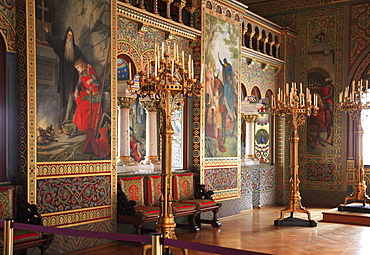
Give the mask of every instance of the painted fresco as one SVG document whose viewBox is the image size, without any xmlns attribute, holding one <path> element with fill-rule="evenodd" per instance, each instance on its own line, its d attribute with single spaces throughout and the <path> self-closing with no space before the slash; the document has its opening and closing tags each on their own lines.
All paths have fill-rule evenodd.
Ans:
<svg viewBox="0 0 370 255">
<path fill-rule="evenodd" d="M 110 135 L 111 119 L 110 94 L 111 90 L 110 59 L 110 1 L 91 1 L 87 2 L 75 0 L 53 0 L 51 1 L 37 1 L 36 7 L 36 62 L 37 92 L 36 119 L 37 161 L 42 162 L 67 161 L 76 161 L 110 159 L 111 155 Z"/>
<path fill-rule="evenodd" d="M 342 125 L 342 113 L 336 110 L 335 101 L 335 95 L 340 94 L 343 77 L 343 64 L 344 13 L 343 8 L 331 8 L 331 9 L 316 11 L 309 11 L 302 14 L 302 32 L 300 42 L 301 46 L 300 76 L 308 82 L 307 86 L 320 97 L 318 101 L 320 109 L 317 115 L 308 118 L 306 124 L 307 129 L 305 133 L 306 146 L 299 147 L 299 154 L 305 155 L 300 164 L 305 171 L 302 171 L 301 185 L 302 189 L 341 189 L 340 183 L 342 167 L 341 164 L 342 151 L 341 147 Z"/>
<path fill-rule="evenodd" d="M 204 51 L 205 59 L 204 63 L 205 79 L 205 103 L 204 107 L 205 143 L 205 158 L 216 157 L 238 157 L 238 96 L 237 96 L 239 80 L 239 69 L 240 27 L 236 25 L 206 13 L 205 17 L 204 36 Z"/>
<path fill-rule="evenodd" d="M 309 154 L 316 155 L 333 155 L 334 148 L 333 146 L 334 136 L 333 132 L 334 114 L 334 93 L 335 89 L 333 81 L 333 77 L 335 77 L 335 48 L 333 38 L 330 32 L 325 33 L 321 31 L 315 35 L 314 35 L 312 43 L 308 49 L 308 69 L 307 80 L 312 93 L 318 94 L 318 103 L 319 109 L 316 115 L 310 116 L 307 121 L 307 150 Z M 317 25 L 327 32 L 333 24 L 333 16 L 329 16 L 322 19 L 316 19 L 320 25 Z"/>
</svg>

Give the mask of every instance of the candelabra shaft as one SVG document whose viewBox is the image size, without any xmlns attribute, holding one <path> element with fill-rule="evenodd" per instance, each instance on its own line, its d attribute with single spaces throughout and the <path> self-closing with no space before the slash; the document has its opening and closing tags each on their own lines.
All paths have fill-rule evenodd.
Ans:
<svg viewBox="0 0 370 255">
<path fill-rule="evenodd" d="M 164 98 L 164 107 L 163 111 L 164 115 L 163 123 L 161 131 L 162 141 L 162 172 L 161 176 L 162 180 L 162 193 L 160 197 L 161 213 L 156 226 L 158 232 L 162 233 L 164 238 L 176 239 L 175 230 L 176 223 L 175 223 L 173 214 L 172 213 L 172 204 L 173 200 L 172 191 L 172 137 L 174 132 L 172 127 L 171 120 L 171 96 L 169 91 L 166 91 Z"/>
<path fill-rule="evenodd" d="M 311 221 L 311 215 L 309 211 L 304 208 L 301 204 L 301 198 L 299 190 L 299 180 L 298 176 L 299 170 L 298 155 L 299 137 L 297 129 L 298 127 L 298 123 L 297 121 L 299 117 L 297 113 L 293 112 L 292 117 L 292 132 L 290 140 L 290 153 L 291 151 L 290 160 L 290 173 L 291 173 L 289 201 L 288 205 L 285 209 L 281 211 L 280 218 L 277 220 L 284 220 L 284 213 L 291 213 L 292 218 L 294 212 L 306 213 L 308 216 L 308 220 Z"/>
<path fill-rule="evenodd" d="M 366 202 L 370 204 L 370 199 L 366 192 L 366 187 L 367 189 L 366 183 L 364 179 L 364 175 L 363 154 L 363 133 L 364 133 L 361 122 L 361 109 L 353 110 L 350 116 L 355 121 L 356 131 L 355 129 L 356 155 L 356 160 L 355 165 L 357 173 L 357 184 L 355 185 L 353 194 L 345 198 L 345 203 L 341 206 L 345 206 L 350 201 L 355 201 L 362 202 L 365 207 Z"/>
</svg>

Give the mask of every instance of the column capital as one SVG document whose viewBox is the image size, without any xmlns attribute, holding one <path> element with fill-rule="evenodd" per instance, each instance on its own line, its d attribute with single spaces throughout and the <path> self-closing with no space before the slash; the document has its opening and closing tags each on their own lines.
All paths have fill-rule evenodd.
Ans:
<svg viewBox="0 0 370 255">
<path fill-rule="evenodd" d="M 257 114 L 250 114 L 242 113 L 242 118 L 247 122 L 254 122 L 256 120 L 257 116 Z"/>
<path fill-rule="evenodd" d="M 141 100 L 139 101 L 142 107 L 149 112 L 157 112 L 157 106 L 154 100 Z"/>
<path fill-rule="evenodd" d="M 118 107 L 119 109 L 124 108 L 125 108 L 129 109 L 132 105 L 135 102 L 136 98 L 128 97 L 119 97 L 117 98 L 118 102 Z"/>
</svg>

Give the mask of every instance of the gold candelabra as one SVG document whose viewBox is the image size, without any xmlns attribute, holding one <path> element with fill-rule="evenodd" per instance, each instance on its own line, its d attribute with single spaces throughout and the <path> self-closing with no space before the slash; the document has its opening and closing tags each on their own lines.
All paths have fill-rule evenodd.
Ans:
<svg viewBox="0 0 370 255">
<path fill-rule="evenodd" d="M 277 96 L 271 98 L 271 113 L 278 116 L 285 117 L 290 117 L 285 120 L 290 120 L 291 124 L 290 151 L 290 172 L 291 176 L 290 183 L 290 187 L 289 202 L 286 208 L 281 211 L 279 219 L 275 220 L 274 225 L 290 225 L 313 226 L 317 226 L 317 222 L 311 219 L 311 215 L 309 211 L 304 208 L 301 204 L 301 198 L 299 190 L 299 184 L 298 171 L 299 167 L 298 160 L 298 141 L 299 143 L 298 127 L 305 123 L 306 116 L 310 116 L 312 114 L 317 114 L 318 109 L 317 96 L 316 94 L 311 95 L 310 91 L 307 87 L 304 92 L 301 83 L 299 92 L 296 83 L 292 83 L 292 85 L 286 84 L 285 94 L 280 89 L 276 95 Z M 300 219 L 293 218 L 293 212 L 307 213 L 308 217 L 308 221 Z M 284 219 L 284 213 L 290 213 L 290 217 Z"/>
<path fill-rule="evenodd" d="M 174 44 L 173 57 L 170 56 L 169 47 L 166 52 L 162 43 L 162 48 L 155 46 L 154 60 L 149 62 L 146 70 L 139 71 L 139 86 L 134 86 L 135 82 L 130 79 L 128 82 L 128 89 L 141 97 L 154 100 L 157 108 L 161 111 L 163 118 L 160 132 L 162 139 L 162 157 L 161 187 L 160 204 L 161 212 L 156 225 L 157 232 L 161 233 L 164 238 L 176 239 L 175 228 L 176 224 L 172 212 L 172 204 L 173 200 L 172 191 L 172 138 L 174 131 L 171 122 L 171 116 L 173 112 L 183 107 L 186 98 L 190 98 L 194 95 L 200 96 L 202 85 L 195 86 L 197 79 L 194 78 L 194 73 L 193 62 L 189 54 L 186 70 L 184 52 L 180 58 L 176 44 Z"/>
<path fill-rule="evenodd" d="M 364 178 L 363 151 L 363 130 L 361 120 L 361 116 L 362 110 L 370 109 L 369 85 L 369 81 L 364 82 L 362 81 L 353 81 L 351 85 L 346 87 L 344 91 L 340 93 L 339 98 L 339 111 L 347 112 L 351 120 L 353 120 L 356 126 L 355 132 L 356 156 L 356 161 L 357 183 L 354 188 L 354 192 L 350 196 L 346 197 L 343 205 L 340 206 L 346 206 L 348 201 L 362 202 L 364 206 L 370 202 L 370 198 L 366 193 L 366 189 L 367 187 Z"/>
</svg>

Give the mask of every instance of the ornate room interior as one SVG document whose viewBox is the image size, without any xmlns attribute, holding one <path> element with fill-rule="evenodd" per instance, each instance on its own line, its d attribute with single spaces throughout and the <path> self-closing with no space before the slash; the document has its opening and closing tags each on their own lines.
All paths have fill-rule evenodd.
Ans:
<svg viewBox="0 0 370 255">
<path fill-rule="evenodd" d="M 234 240 L 246 238 L 242 229 L 233 234 L 232 226 L 251 221 L 245 228 L 258 238 L 276 238 L 276 230 L 288 239 L 290 226 L 303 229 L 311 234 L 326 222 L 324 230 L 341 233 L 340 226 L 356 233 L 355 225 L 369 226 L 370 200 L 367 194 L 370 175 L 370 162 L 366 154 L 370 140 L 368 115 L 370 70 L 370 3 L 366 0 L 141 0 L 49 0 L 23 1 L 0 1 L 0 219 L 14 218 L 16 222 L 25 223 L 22 204 L 26 203 L 41 225 L 58 229 L 146 235 L 150 232 L 159 232 L 166 238 L 200 242 L 212 245 L 276 254 L 304 254 L 303 251 L 289 253 L 283 248 L 243 245 Z M 55 234 L 51 237 L 38 235 L 46 249 L 43 254 L 100 254 L 86 252 L 101 247 L 109 247 L 113 240 Z M 39 245 L 24 245 L 28 254 L 39 254 Z M 348 254 L 360 254 L 361 247 L 355 246 Z M 355 219 L 347 219 L 355 214 L 361 214 Z M 313 246 L 308 254 L 321 247 Z M 266 228 L 266 236 L 258 236 Z M 330 239 L 333 244 L 341 240 Z M 318 241 L 326 239 L 320 235 Z"/>
</svg>

